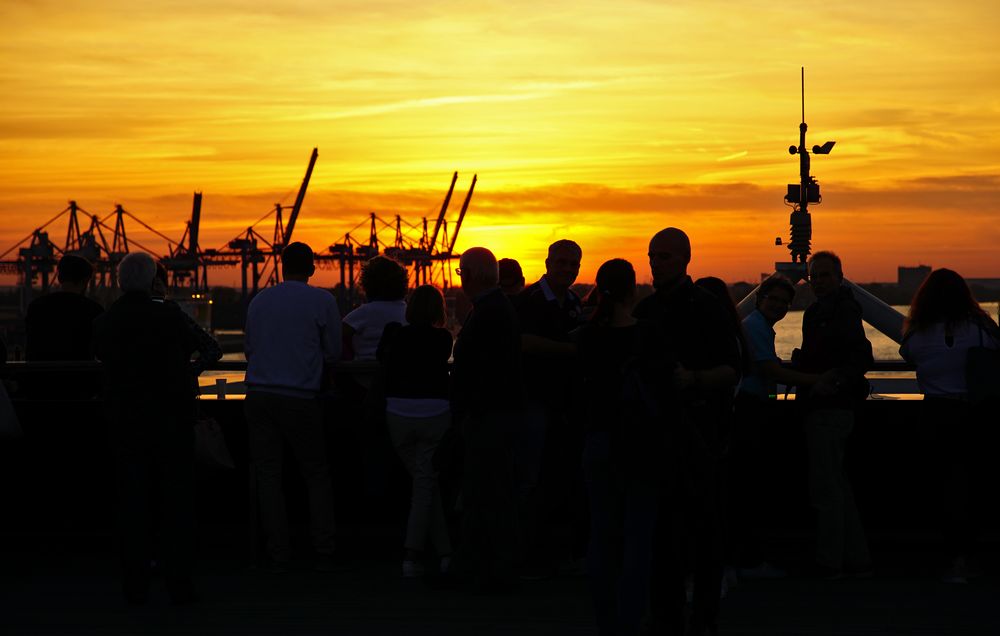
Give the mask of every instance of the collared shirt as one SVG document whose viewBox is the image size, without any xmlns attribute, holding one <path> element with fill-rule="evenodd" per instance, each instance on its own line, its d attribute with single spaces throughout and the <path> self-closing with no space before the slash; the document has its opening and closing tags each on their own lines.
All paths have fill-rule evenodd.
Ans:
<svg viewBox="0 0 1000 636">
<path fill-rule="evenodd" d="M 756 364 L 769 361 L 781 362 L 776 353 L 775 342 L 776 332 L 760 311 L 755 309 L 742 322 L 748 346 L 752 370 L 743 380 L 740 391 L 762 399 L 767 399 L 775 392 L 776 384 L 767 378 L 757 369 Z"/>
<path fill-rule="evenodd" d="M 570 332 L 581 324 L 582 320 L 581 300 L 571 289 L 567 289 L 565 298 L 561 306 L 544 275 L 540 280 L 524 289 L 516 298 L 516 305 L 522 333 L 535 335 L 562 342 L 568 342 Z"/>
<path fill-rule="evenodd" d="M 250 391 L 262 391 L 303 398 L 315 397 L 321 389 L 323 366 L 339 359 L 341 351 L 341 318 L 335 298 L 328 292 L 299 281 L 286 281 L 262 291 L 251 302 L 248 311 L 245 333 L 245 349 L 247 360 L 246 383 Z"/>
</svg>

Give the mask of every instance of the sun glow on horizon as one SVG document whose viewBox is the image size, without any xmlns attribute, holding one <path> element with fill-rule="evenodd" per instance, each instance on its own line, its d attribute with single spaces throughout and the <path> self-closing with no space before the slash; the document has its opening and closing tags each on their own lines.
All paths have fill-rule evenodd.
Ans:
<svg viewBox="0 0 1000 636">
<path fill-rule="evenodd" d="M 167 234 L 179 238 L 189 213 L 191 191 L 204 192 L 203 243 L 215 248 L 282 201 L 291 206 L 311 147 L 321 149 L 296 235 L 321 251 L 372 212 L 416 221 L 436 216 L 453 170 L 461 173 L 450 209 L 452 222 L 473 173 L 480 179 L 455 249 L 481 244 L 522 260 L 529 278 L 540 276 L 546 245 L 557 238 L 575 238 L 584 248 L 583 281 L 608 257 L 627 257 L 644 276 L 646 241 L 666 224 L 686 228 L 695 243 L 694 270 L 733 279 L 754 279 L 788 254 L 772 240 L 788 233 L 783 184 L 796 180 L 798 162 L 784 150 L 798 140 L 800 64 L 805 64 L 809 144 L 838 141 L 832 156 L 815 158 L 813 169 L 823 186 L 824 204 L 814 209 L 815 247 L 839 250 L 859 280 L 893 279 L 897 264 L 948 265 L 970 276 L 1000 276 L 996 214 L 1000 209 L 1000 56 L 994 40 L 1000 5 L 989 0 L 852 2 L 811 7 L 809 25 L 776 0 L 733 5 L 719 1 L 498 3 L 469 6 L 452 0 L 416 4 L 381 0 L 361 4 L 297 0 L 274 9 L 227 0 L 129 3 L 122 0 L 43 0 L 0 5 L 7 33 L 1 43 L 3 84 L 11 98 L 0 104 L 0 252 L 73 200 L 102 217 L 118 202 Z"/>
</svg>

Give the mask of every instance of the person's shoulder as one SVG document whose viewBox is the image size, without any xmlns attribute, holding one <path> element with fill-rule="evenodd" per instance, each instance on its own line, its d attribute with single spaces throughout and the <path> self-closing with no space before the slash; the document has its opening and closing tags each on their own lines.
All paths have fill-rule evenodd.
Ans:
<svg viewBox="0 0 1000 636">
<path fill-rule="evenodd" d="M 863 315 L 863 309 L 860 303 L 855 297 L 852 291 L 847 287 L 842 286 L 838 291 L 834 303 L 833 310 L 835 314 L 844 318 L 854 320 L 861 320 Z"/>
<path fill-rule="evenodd" d="M 55 291 L 36 297 L 28 304 L 27 313 L 39 313 L 52 311 L 65 306 L 70 295 L 65 292 Z"/>
<path fill-rule="evenodd" d="M 770 327 L 763 315 L 760 311 L 755 309 L 742 319 L 741 323 L 744 329 L 749 332 L 754 331 L 767 331 Z"/>
<path fill-rule="evenodd" d="M 638 302 L 633 309 L 633 316 L 641 320 L 650 320 L 655 318 L 657 304 L 658 300 L 655 292 L 647 296 Z"/>
<path fill-rule="evenodd" d="M 521 306 L 532 305 L 545 301 L 545 296 L 544 291 L 541 286 L 540 280 L 526 286 L 521 292 L 514 296 L 515 306 Z"/>
<path fill-rule="evenodd" d="M 334 294 L 326 288 L 311 286 L 307 286 L 309 298 L 325 309 L 327 309 L 333 306 L 337 306 L 337 300 Z"/>
</svg>

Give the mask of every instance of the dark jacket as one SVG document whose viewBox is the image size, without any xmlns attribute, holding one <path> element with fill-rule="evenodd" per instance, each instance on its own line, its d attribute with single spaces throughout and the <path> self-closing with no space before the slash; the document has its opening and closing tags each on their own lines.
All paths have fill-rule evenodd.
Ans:
<svg viewBox="0 0 1000 636">
<path fill-rule="evenodd" d="M 840 387 L 837 394 L 830 397 L 812 398 L 807 395 L 797 396 L 797 400 L 805 400 L 811 408 L 846 408 L 868 395 L 868 384 L 863 375 L 872 367 L 874 361 L 871 342 L 866 337 L 862 322 L 862 309 L 849 287 L 841 286 L 837 291 L 816 301 L 805 310 L 802 325 L 803 335 L 802 346 L 793 353 L 792 361 L 795 368 L 808 373 L 823 373 L 835 369 L 839 377 Z"/>
<path fill-rule="evenodd" d="M 74 361 L 94 361 L 92 340 L 93 322 L 104 310 L 100 304 L 83 295 L 62 291 L 57 291 L 35 298 L 28 306 L 25 318 L 26 360 L 33 362 Z M 74 370 L 70 371 L 48 371 L 27 376 L 20 382 L 22 395 L 35 398 L 86 399 L 92 398 L 100 391 L 100 381 L 96 373 Z"/>
<path fill-rule="evenodd" d="M 198 347 L 198 337 L 187 325 L 179 310 L 167 304 L 155 302 L 147 295 L 131 292 L 120 297 L 109 310 L 94 321 L 94 340 L 96 356 L 104 363 L 104 398 L 110 409 L 113 423 L 120 426 L 142 426 L 147 422 L 192 417 L 195 392 L 191 382 L 191 355 Z"/>
<path fill-rule="evenodd" d="M 457 421 L 470 414 L 514 410 L 521 407 L 523 402 L 520 337 L 516 314 L 510 301 L 498 287 L 473 299 L 473 309 L 466 319 L 455 343 L 452 376 L 452 409 Z"/>
<path fill-rule="evenodd" d="M 646 349 L 651 361 L 645 365 L 647 378 L 659 378 L 658 396 L 662 405 L 666 442 L 676 464 L 697 489 L 705 484 L 722 450 L 722 427 L 730 411 L 733 393 L 732 386 L 709 389 L 694 386 L 679 393 L 671 387 L 672 369 L 677 363 L 689 370 L 705 370 L 725 365 L 739 372 L 740 354 L 729 315 L 718 299 L 686 278 L 670 289 L 661 289 L 639 302 L 633 313 L 637 319 L 650 322 L 656 326 L 655 341 Z"/>
<path fill-rule="evenodd" d="M 656 355 L 666 364 L 678 363 L 688 370 L 704 370 L 727 364 L 738 372 L 742 366 L 738 342 L 734 336 L 731 321 L 720 301 L 708 292 L 694 284 L 688 276 L 680 284 L 667 290 L 659 290 L 642 300 L 632 313 L 637 319 L 653 322 L 658 328 L 658 343 L 654 346 Z M 707 400 L 712 402 L 717 395 L 732 394 L 730 389 L 707 392 L 696 389 L 692 389 L 677 397 L 682 403 L 691 404 Z"/>
</svg>

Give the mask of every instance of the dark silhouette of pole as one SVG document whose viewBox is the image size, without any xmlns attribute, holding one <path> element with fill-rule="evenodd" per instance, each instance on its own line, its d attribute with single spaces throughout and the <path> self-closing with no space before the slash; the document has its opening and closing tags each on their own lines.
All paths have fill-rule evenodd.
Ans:
<svg viewBox="0 0 1000 636">
<path fill-rule="evenodd" d="M 428 248 L 432 253 L 437 243 L 437 239 L 449 205 L 458 176 L 457 170 L 453 175 L 453 177 L 449 189 L 443 203 L 438 217 L 436 221 L 434 230 Z"/>
<path fill-rule="evenodd" d="M 290 217 L 285 229 L 282 242 L 282 247 L 288 244 L 291 240 L 297 218 L 300 212 L 309 183 L 314 166 L 318 157 L 318 148 L 314 148 L 311 155 L 309 162 L 302 184 L 300 188 Z"/>
</svg>

